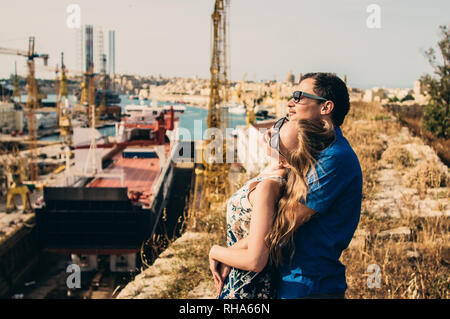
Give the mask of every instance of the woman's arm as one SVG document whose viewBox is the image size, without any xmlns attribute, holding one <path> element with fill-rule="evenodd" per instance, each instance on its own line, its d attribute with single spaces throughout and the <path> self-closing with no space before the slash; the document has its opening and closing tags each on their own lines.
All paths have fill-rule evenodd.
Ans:
<svg viewBox="0 0 450 319">
<path fill-rule="evenodd" d="M 259 182 L 254 191 L 254 202 L 250 224 L 249 234 L 246 241 L 236 246 L 227 248 L 215 245 L 210 249 L 210 258 L 235 268 L 257 272 L 262 271 L 267 263 L 269 254 L 269 250 L 265 242 L 265 238 L 271 229 L 277 200 L 279 199 L 280 186 L 278 182 L 270 179 Z"/>
<path fill-rule="evenodd" d="M 295 230 L 296 230 L 302 225 L 308 221 L 316 212 L 310 208 L 300 203 L 297 203 L 296 207 L 293 207 L 294 211 L 295 209 L 296 219 Z M 241 248 L 245 249 L 248 248 L 248 237 L 244 237 L 236 242 L 235 244 L 230 247 L 231 248 Z"/>
</svg>

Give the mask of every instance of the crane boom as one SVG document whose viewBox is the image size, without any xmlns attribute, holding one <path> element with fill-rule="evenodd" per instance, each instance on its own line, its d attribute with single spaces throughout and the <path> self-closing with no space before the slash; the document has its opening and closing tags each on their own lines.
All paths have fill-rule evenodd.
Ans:
<svg viewBox="0 0 450 319">
<path fill-rule="evenodd" d="M 0 47 L 0 54 L 13 55 L 17 56 L 21 56 L 28 57 L 28 53 L 27 51 L 12 49 L 8 48 Z"/>
<path fill-rule="evenodd" d="M 29 60 L 31 59 L 38 58 L 42 58 L 44 62 L 44 65 L 48 66 L 48 61 L 49 55 L 47 54 L 40 54 L 34 53 L 34 52 L 30 54 L 29 52 L 22 50 L 8 48 L 0 47 L 0 54 L 10 55 L 21 56 L 28 58 Z"/>
</svg>

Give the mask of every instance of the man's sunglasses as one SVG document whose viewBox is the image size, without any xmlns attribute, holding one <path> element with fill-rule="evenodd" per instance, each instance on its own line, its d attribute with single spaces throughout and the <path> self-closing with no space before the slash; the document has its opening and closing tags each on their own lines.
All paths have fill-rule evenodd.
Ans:
<svg viewBox="0 0 450 319">
<path fill-rule="evenodd" d="M 293 91 L 292 99 L 293 99 L 295 103 L 299 103 L 302 98 L 302 97 L 306 97 L 317 100 L 326 101 L 328 100 L 322 97 L 311 94 L 301 91 L 295 91 L 294 93 Z"/>
<path fill-rule="evenodd" d="M 279 133 L 281 128 L 284 124 L 285 122 L 289 121 L 286 117 L 282 117 L 284 118 L 279 119 L 273 126 L 274 131 L 271 136 L 269 142 L 269 146 L 274 149 L 278 151 L 283 157 L 287 158 L 285 155 L 280 152 L 279 148 L 280 142 L 280 138 Z"/>
</svg>

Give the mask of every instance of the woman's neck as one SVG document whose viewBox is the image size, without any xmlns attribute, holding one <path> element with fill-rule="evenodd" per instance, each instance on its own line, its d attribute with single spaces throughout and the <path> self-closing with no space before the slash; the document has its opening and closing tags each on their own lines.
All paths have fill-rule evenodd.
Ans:
<svg viewBox="0 0 450 319">
<path fill-rule="evenodd" d="M 285 167 L 281 166 L 279 162 L 272 159 L 271 159 L 268 165 L 261 171 L 260 175 L 264 175 L 273 174 L 279 175 L 283 172 L 284 168 Z"/>
</svg>

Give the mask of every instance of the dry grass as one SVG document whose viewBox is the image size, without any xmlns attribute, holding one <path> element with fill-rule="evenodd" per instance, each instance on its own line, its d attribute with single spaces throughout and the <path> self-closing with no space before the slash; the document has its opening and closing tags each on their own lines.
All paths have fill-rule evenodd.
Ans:
<svg viewBox="0 0 450 319">
<path fill-rule="evenodd" d="M 407 125 L 410 130 L 416 135 L 420 137 L 428 143 L 436 152 L 440 158 L 446 165 L 450 165 L 450 139 L 438 138 L 433 135 L 433 134 L 422 129 L 422 121 L 421 117 L 413 116 L 409 116 L 406 114 L 401 114 L 401 117 L 399 119 L 403 124 Z"/>
<path fill-rule="evenodd" d="M 370 212 L 371 199 L 378 191 L 382 191 L 376 180 L 376 171 L 382 168 L 383 161 L 393 165 L 395 169 L 404 173 L 406 184 L 416 188 L 421 197 L 427 196 L 427 189 L 449 185 L 448 169 L 435 161 L 420 161 L 414 168 L 414 161 L 406 148 L 401 145 L 392 145 L 383 152 L 379 161 L 380 140 L 392 140 L 400 130 L 399 122 L 389 120 L 389 114 L 377 105 L 362 103 L 353 103 L 351 112 L 347 118 L 343 128 L 344 134 L 358 154 L 364 176 L 364 191 L 361 220 L 355 237 L 360 239 L 359 244 L 352 245 L 344 251 L 341 260 L 347 267 L 347 282 L 349 287 L 346 294 L 346 298 L 449 298 L 449 277 L 450 255 L 449 242 L 450 219 L 444 216 L 432 217 L 419 217 L 414 210 L 412 197 L 405 195 L 397 202 L 400 218 L 388 217 L 378 212 Z M 379 266 L 380 282 L 379 288 L 373 285 L 374 271 L 368 266 L 374 264 Z M 403 234 L 395 234 L 391 236 L 381 236 L 382 232 L 390 229 L 400 229 L 405 230 Z M 359 129 L 363 123 L 365 128 Z M 372 152 L 368 151 L 371 146 Z"/>
<path fill-rule="evenodd" d="M 440 298 L 447 299 L 449 295 L 449 273 L 448 268 L 450 264 L 449 248 L 448 244 L 450 225 L 448 218 L 438 217 L 424 217 L 405 216 L 399 219 L 392 220 L 362 215 L 360 229 L 367 230 L 363 245 L 349 248 L 343 252 L 342 259 L 347 268 L 347 281 L 349 288 L 346 294 L 346 298 Z M 377 237 L 381 232 L 389 228 L 402 226 L 410 230 L 409 234 L 389 237 Z M 367 268 L 372 264 L 380 266 L 380 284 L 378 288 L 368 286 L 369 276 L 374 273 Z"/>
<path fill-rule="evenodd" d="M 416 188 L 420 191 L 429 188 L 445 187 L 450 186 L 450 180 L 447 168 L 443 164 L 438 162 L 435 160 L 428 160 L 421 163 L 406 175 L 406 183 Z"/>
<path fill-rule="evenodd" d="M 414 166 L 414 160 L 407 148 L 402 145 L 393 145 L 388 147 L 382 155 L 382 160 L 389 164 L 393 164 L 394 167 L 399 170 L 409 167 Z"/>
<path fill-rule="evenodd" d="M 184 244 L 178 245 L 174 251 L 173 257 L 181 260 L 180 267 L 178 267 L 171 272 L 167 273 L 171 279 L 165 290 L 161 290 L 159 298 L 166 299 L 178 299 L 189 298 L 189 293 L 195 289 L 200 284 L 204 282 L 212 282 L 212 277 L 209 270 L 208 253 L 211 246 L 221 241 L 222 236 L 218 236 L 218 233 L 208 233 L 207 236 L 198 241 L 193 242 L 191 241 Z"/>
</svg>

